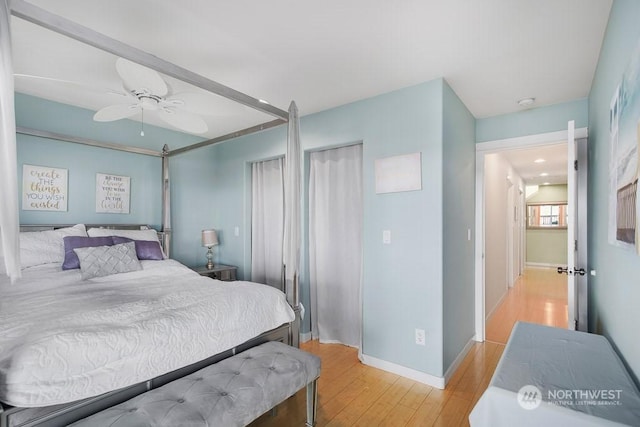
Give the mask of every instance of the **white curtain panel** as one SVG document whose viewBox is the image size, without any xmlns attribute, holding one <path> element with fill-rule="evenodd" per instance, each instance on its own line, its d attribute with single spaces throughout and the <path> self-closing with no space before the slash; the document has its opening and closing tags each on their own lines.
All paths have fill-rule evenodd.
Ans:
<svg viewBox="0 0 640 427">
<path fill-rule="evenodd" d="M 311 153 L 310 158 L 309 202 L 309 262 L 310 272 L 312 336 L 322 342 L 339 343 L 354 347 L 360 347 L 361 337 L 361 286 L 363 207 L 362 162 L 362 144 Z"/>
<path fill-rule="evenodd" d="M 283 158 L 252 163 L 252 219 L 251 242 L 251 281 L 268 284 L 282 290 L 282 270 L 284 219 L 284 171 Z"/>
<path fill-rule="evenodd" d="M 285 220 L 283 258 L 283 263 L 286 267 L 285 276 L 285 292 L 289 303 L 295 307 L 299 305 L 299 297 L 298 288 L 300 257 L 301 199 L 301 162 L 298 108 L 293 100 L 289 108 L 289 115 L 287 141 L 286 163 L 287 167 L 285 182 Z"/>
<path fill-rule="evenodd" d="M 19 217 L 17 171 L 16 134 L 13 74 L 11 50 L 10 17 L 10 12 L 7 0 L 0 0 L 0 184 L 0 243 L 4 259 L 5 268 L 0 274 L 6 273 L 14 283 L 21 275 L 19 252 Z"/>
</svg>

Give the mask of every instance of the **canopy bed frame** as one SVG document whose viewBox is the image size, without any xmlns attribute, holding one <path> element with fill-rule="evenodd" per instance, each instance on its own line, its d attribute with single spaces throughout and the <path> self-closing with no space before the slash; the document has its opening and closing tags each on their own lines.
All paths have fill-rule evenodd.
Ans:
<svg viewBox="0 0 640 427">
<path fill-rule="evenodd" d="M 0 34 L 4 40 L 0 42 L 0 55 L 4 64 L 0 69 L 0 76 L 10 84 L 0 87 L 0 106 L 5 107 L 0 118 L 0 149 L 8 159 L 0 177 L 8 188 L 2 195 L 5 202 L 0 215 L 0 243 L 4 248 L 8 274 L 13 280 L 20 276 L 19 264 L 16 272 L 15 254 L 19 251 L 18 237 L 20 229 L 18 221 L 17 168 L 15 142 L 15 134 L 21 134 L 162 158 L 162 226 L 159 235 L 168 257 L 171 244 L 171 211 L 169 169 L 170 157 L 186 152 L 288 123 L 289 127 L 287 147 L 288 171 L 285 192 L 285 253 L 283 267 L 285 272 L 283 290 L 296 315 L 295 321 L 264 333 L 238 346 L 189 366 L 142 383 L 76 402 L 39 408 L 0 408 L 0 426 L 60 425 L 98 411 L 197 370 L 266 341 L 280 341 L 298 347 L 300 320 L 300 307 L 298 290 L 300 207 L 300 162 L 298 118 L 296 105 L 292 101 L 289 111 L 285 111 L 131 46 L 21 0 L 0 0 Z M 104 142 L 23 127 L 16 127 L 13 103 L 12 65 L 10 49 L 10 15 L 14 16 L 141 65 L 275 117 L 274 120 L 174 150 L 165 144 L 161 151 Z M 29 226 L 33 230 L 57 226 Z"/>
</svg>

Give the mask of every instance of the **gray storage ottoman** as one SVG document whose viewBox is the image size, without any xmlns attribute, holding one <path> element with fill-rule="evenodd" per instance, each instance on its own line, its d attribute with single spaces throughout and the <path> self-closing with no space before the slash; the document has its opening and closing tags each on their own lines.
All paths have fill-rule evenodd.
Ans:
<svg viewBox="0 0 640 427">
<path fill-rule="evenodd" d="M 316 381 L 320 374 L 320 359 L 316 356 L 279 342 L 267 342 L 176 380 L 74 423 L 73 426 L 111 426 L 115 427 L 150 426 L 244 426 L 307 386 L 307 426 L 315 425 L 317 398 L 317 386 Z"/>
</svg>

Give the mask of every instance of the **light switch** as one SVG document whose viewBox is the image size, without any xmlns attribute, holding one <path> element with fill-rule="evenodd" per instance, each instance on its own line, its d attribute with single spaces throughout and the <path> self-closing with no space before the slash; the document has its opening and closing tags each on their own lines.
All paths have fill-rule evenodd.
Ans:
<svg viewBox="0 0 640 427">
<path fill-rule="evenodd" d="M 390 230 L 383 230 L 383 244 L 390 244 L 391 242 L 391 234 Z"/>
<path fill-rule="evenodd" d="M 237 238 L 239 235 L 239 227 L 237 226 L 235 226 L 234 230 L 234 234 Z"/>
</svg>

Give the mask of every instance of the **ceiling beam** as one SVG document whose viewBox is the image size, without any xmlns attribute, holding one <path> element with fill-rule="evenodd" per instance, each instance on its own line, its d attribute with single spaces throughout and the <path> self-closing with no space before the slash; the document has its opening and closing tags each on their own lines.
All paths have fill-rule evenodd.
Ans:
<svg viewBox="0 0 640 427">
<path fill-rule="evenodd" d="M 128 45 L 58 15 L 52 13 L 22 0 L 10 0 L 10 6 L 12 15 L 94 47 L 134 62 L 221 96 L 288 122 L 288 112 L 214 81 L 141 50 Z"/>
<path fill-rule="evenodd" d="M 286 123 L 287 122 L 281 119 L 271 121 L 241 130 L 224 135 L 211 139 L 173 150 L 169 151 L 169 156 L 173 156 L 179 154 L 199 148 L 215 144 L 243 136 L 267 129 Z"/>
</svg>

